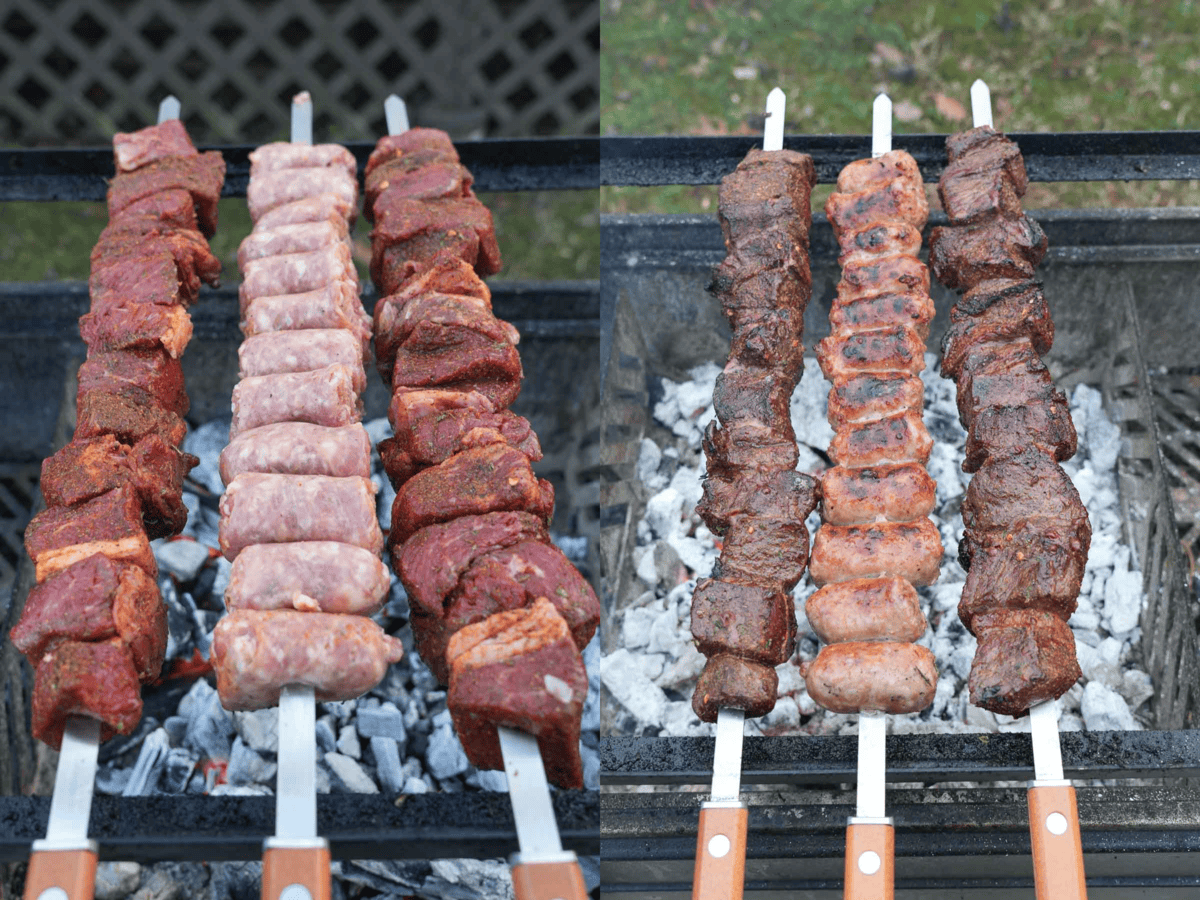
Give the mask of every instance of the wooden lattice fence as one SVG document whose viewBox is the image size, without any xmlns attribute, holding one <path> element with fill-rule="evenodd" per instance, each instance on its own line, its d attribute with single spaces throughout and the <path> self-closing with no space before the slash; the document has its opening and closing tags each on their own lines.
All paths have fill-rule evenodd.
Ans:
<svg viewBox="0 0 1200 900">
<path fill-rule="evenodd" d="M 0 6 L 0 144 L 25 146 L 106 144 L 114 131 L 138 128 L 154 121 L 158 100 L 170 93 L 180 97 L 189 131 L 199 143 L 255 143 L 287 135 L 290 96 L 306 88 L 314 97 L 317 139 L 363 140 L 383 132 L 382 100 L 393 91 L 407 99 L 414 123 L 442 127 L 459 137 L 599 133 L 599 4 L 594 0 L 188 0 L 6 0 Z"/>
</svg>

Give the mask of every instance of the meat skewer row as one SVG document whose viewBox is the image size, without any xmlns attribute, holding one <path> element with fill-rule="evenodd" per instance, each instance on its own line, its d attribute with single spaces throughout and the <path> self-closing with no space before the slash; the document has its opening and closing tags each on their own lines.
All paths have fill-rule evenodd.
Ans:
<svg viewBox="0 0 1200 900">
<path fill-rule="evenodd" d="M 216 286 L 221 267 L 205 240 L 216 227 L 216 201 L 223 183 L 224 165 L 219 153 L 198 154 L 178 118 L 178 101 L 166 98 L 158 125 L 113 137 L 116 176 L 108 192 L 109 221 L 91 255 L 90 310 L 79 322 L 89 356 L 80 370 L 74 440 L 43 462 L 41 488 L 47 507 L 26 527 L 25 546 L 35 565 L 36 582 L 9 637 L 35 668 L 32 734 L 61 752 L 46 840 L 34 843 L 25 895 L 92 896 L 97 846 L 86 837 L 99 741 L 135 730 L 142 716 L 141 685 L 159 677 L 167 642 L 167 619 L 149 540 L 179 534 L 188 516 L 182 500 L 182 479 L 199 460 L 181 451 L 188 401 L 179 360 L 192 333 L 187 306 L 196 300 L 201 281 Z"/>
<path fill-rule="evenodd" d="M 244 279 L 239 290 L 244 312 L 285 297 L 317 292 L 348 298 L 342 316 L 321 322 L 243 318 L 244 341 L 239 350 L 240 381 L 233 391 L 231 442 L 221 454 L 220 466 L 227 488 L 221 499 L 220 549 L 233 564 L 225 602 L 229 611 L 214 632 L 213 658 L 222 704 L 229 709 L 257 709 L 277 704 L 286 685 L 305 685 L 322 701 L 352 699 L 374 686 L 401 655 L 400 644 L 366 617 L 380 608 L 391 582 L 379 555 L 384 544 L 375 509 L 375 489 L 370 479 L 370 441 L 361 423 L 360 392 L 365 385 L 362 333 L 367 319 L 358 300 L 358 279 L 347 249 L 357 196 L 356 163 L 345 147 L 299 142 L 267 144 L 251 153 L 251 177 L 247 195 L 255 226 L 238 251 Z M 308 105 L 305 93 L 295 103 Z"/>
<path fill-rule="evenodd" d="M 837 712 L 859 714 L 858 808 L 848 824 L 845 874 L 847 899 L 892 894 L 894 877 L 894 830 L 884 804 L 886 713 L 911 713 L 927 707 L 934 697 L 938 675 L 933 653 L 915 643 L 928 629 L 915 587 L 937 580 L 943 549 L 938 531 L 928 517 L 935 503 L 935 485 L 925 468 L 933 443 L 922 421 L 923 391 L 918 374 L 924 367 L 925 338 L 935 309 L 928 293 L 928 273 L 916 256 L 929 210 L 916 161 L 907 152 L 891 149 L 891 101 L 884 93 L 875 99 L 872 157 L 846 165 L 824 209 L 839 243 L 844 274 L 830 314 L 832 333 L 817 346 L 817 358 L 831 383 L 829 419 L 836 431 L 829 452 L 836 465 L 822 475 L 822 523 L 814 539 L 810 575 L 820 589 L 806 601 L 806 617 L 825 644 L 806 672 L 807 691 L 819 704 Z"/>
<path fill-rule="evenodd" d="M 373 222 L 371 273 L 381 294 L 374 313 L 376 362 L 393 395 L 388 414 L 395 433 L 378 447 L 396 494 L 387 542 L 394 568 L 408 591 L 417 650 L 439 680 L 449 685 L 448 706 L 470 762 L 480 768 L 505 768 L 497 728 L 508 727 L 536 735 L 551 780 L 567 788 L 584 786 L 578 736 L 587 680 L 580 653 L 599 625 L 599 604 L 590 586 L 550 540 L 547 529 L 553 510 L 553 486 L 536 476 L 531 465 L 542 453 L 528 422 L 507 409 L 519 392 L 522 372 L 515 328 L 493 316 L 488 288 L 480 277 L 497 271 L 501 262 L 489 213 L 471 192 L 471 180 L 448 137 L 438 130 L 415 128 L 381 138 L 366 165 L 366 217 Z"/>
<path fill-rule="evenodd" d="M 975 473 L 961 505 L 965 529 L 958 556 L 968 573 L 959 607 L 960 619 L 979 640 L 968 681 L 971 703 L 1001 714 L 1030 715 L 1036 777 L 1028 794 L 1038 900 L 1086 897 L 1078 817 L 1073 788 L 1063 778 L 1055 701 L 1080 677 L 1073 634 L 1067 623 L 1075 608 L 1092 535 L 1085 506 L 1060 463 L 1075 454 L 1076 436 L 1064 393 L 1058 390 L 1042 358 L 1053 342 L 1053 321 L 1034 273 L 1048 246 L 1044 232 L 1020 207 L 1028 182 L 1019 147 L 992 128 L 988 88 L 979 80 L 971 89 L 976 128 L 947 138 L 948 162 L 938 189 L 951 224 L 931 232 L 930 268 L 941 283 L 964 294 L 954 307 L 943 345 L 943 374 L 956 380 L 960 418 L 968 433 L 964 470 Z"/>
</svg>

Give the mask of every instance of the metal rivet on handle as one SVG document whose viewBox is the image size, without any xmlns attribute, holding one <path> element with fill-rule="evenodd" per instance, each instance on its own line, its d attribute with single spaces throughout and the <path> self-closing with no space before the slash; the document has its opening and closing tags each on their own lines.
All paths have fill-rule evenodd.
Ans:
<svg viewBox="0 0 1200 900">
<path fill-rule="evenodd" d="M 1066 832 L 1068 825 L 1066 817 L 1062 814 L 1058 812 L 1053 812 L 1047 816 L 1046 822 L 1046 826 L 1049 831 L 1056 835 L 1061 835 Z"/>
<path fill-rule="evenodd" d="M 279 900 L 313 900 L 312 893 L 303 885 L 296 882 L 285 887 L 279 895 Z"/>
<path fill-rule="evenodd" d="M 45 889 L 38 895 L 37 900 L 69 900 L 69 896 L 65 889 L 56 886 Z"/>
<path fill-rule="evenodd" d="M 711 838 L 708 844 L 708 851 L 714 858 L 722 858 L 730 852 L 731 848 L 731 843 L 729 838 L 723 834 L 718 834 Z"/>
<path fill-rule="evenodd" d="M 882 863 L 881 857 L 874 851 L 868 850 L 861 854 L 858 860 L 858 867 L 863 874 L 872 875 L 876 873 L 880 870 Z"/>
</svg>

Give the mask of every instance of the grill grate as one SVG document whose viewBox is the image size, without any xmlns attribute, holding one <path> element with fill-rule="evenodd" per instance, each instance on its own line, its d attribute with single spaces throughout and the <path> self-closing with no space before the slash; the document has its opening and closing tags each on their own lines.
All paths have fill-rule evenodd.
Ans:
<svg viewBox="0 0 1200 900">
<path fill-rule="evenodd" d="M 15 581 L 18 566 L 24 556 L 23 539 L 24 530 L 29 521 L 37 492 L 37 487 L 41 465 L 0 463 L 0 598 L 9 595 Z"/>
</svg>

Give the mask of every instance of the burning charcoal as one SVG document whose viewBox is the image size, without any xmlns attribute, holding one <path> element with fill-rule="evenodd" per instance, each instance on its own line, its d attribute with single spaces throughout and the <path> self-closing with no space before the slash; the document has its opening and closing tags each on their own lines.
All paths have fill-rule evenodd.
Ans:
<svg viewBox="0 0 1200 900">
<path fill-rule="evenodd" d="M 199 679 L 180 703 L 179 714 L 188 718 L 188 727 L 184 742 L 185 746 L 198 752 L 202 758 L 217 760 L 228 760 L 234 732 L 232 716 L 221 707 L 218 693 L 205 679 Z"/>
<path fill-rule="evenodd" d="M 386 737 L 371 737 L 370 742 L 371 749 L 375 758 L 378 778 L 381 783 L 389 792 L 400 792 L 404 783 L 404 777 L 402 772 L 397 742 L 393 739 Z"/>
<path fill-rule="evenodd" d="M 94 884 L 95 900 L 123 900 L 137 890 L 141 880 L 142 868 L 139 864 L 132 862 L 106 862 L 98 863 Z"/>
<path fill-rule="evenodd" d="M 425 755 L 426 764 L 431 774 L 440 781 L 465 772 L 469 764 L 462 746 L 452 726 L 450 713 L 447 709 L 434 718 L 434 726 Z"/>
<path fill-rule="evenodd" d="M 382 737 L 390 738 L 398 742 L 404 742 L 408 739 L 403 717 L 396 705 L 390 702 L 385 702 L 378 707 L 370 709 L 360 709 L 358 713 L 357 724 L 358 733 L 367 738 Z"/>
<path fill-rule="evenodd" d="M 347 756 L 334 752 L 326 752 L 324 756 L 324 760 L 347 792 L 362 793 L 378 793 L 379 789 L 375 783 L 367 774 L 360 764 Z"/>
<path fill-rule="evenodd" d="M 182 793 L 186 791 L 190 780 L 196 768 L 197 760 L 191 752 L 181 747 L 174 747 L 168 750 L 161 779 L 162 789 L 168 793 Z"/>
<path fill-rule="evenodd" d="M 188 721 L 185 717 L 179 716 L 170 716 L 163 723 L 163 727 L 167 732 L 173 747 L 177 747 L 181 745 L 186 735 Z"/>
<path fill-rule="evenodd" d="M 275 776 L 277 767 L 275 763 L 268 762 L 244 743 L 239 736 L 233 743 L 226 772 L 226 778 L 229 784 L 268 784 Z"/>
<path fill-rule="evenodd" d="M 343 754 L 357 760 L 361 759 L 361 746 L 356 728 L 353 724 L 349 724 L 342 727 L 339 731 L 337 743 L 337 750 Z"/>
<path fill-rule="evenodd" d="M 168 640 L 165 656 L 166 660 L 190 658 L 196 646 L 193 636 L 195 604 L 189 604 L 190 596 L 177 591 L 170 576 L 159 577 L 158 584 L 167 608 Z"/>
<path fill-rule="evenodd" d="M 165 767 L 167 754 L 170 748 L 170 740 L 165 729 L 159 728 L 150 734 L 144 741 L 129 781 L 122 793 L 125 797 L 138 796 L 146 796 L 152 794 Z"/>
<path fill-rule="evenodd" d="M 98 767 L 95 785 L 98 793 L 114 796 L 118 796 L 122 794 L 129 782 L 132 772 L 132 768 L 119 768 L 111 765 L 103 764 Z"/>
<path fill-rule="evenodd" d="M 323 752 L 331 752 L 335 751 L 337 741 L 331 716 L 324 716 L 317 720 L 315 726 L 315 735 L 318 748 Z"/>
<path fill-rule="evenodd" d="M 250 711 L 240 711 L 233 714 L 236 732 L 247 747 L 258 752 L 277 752 L 278 740 L 278 706 L 265 709 Z"/>
</svg>

